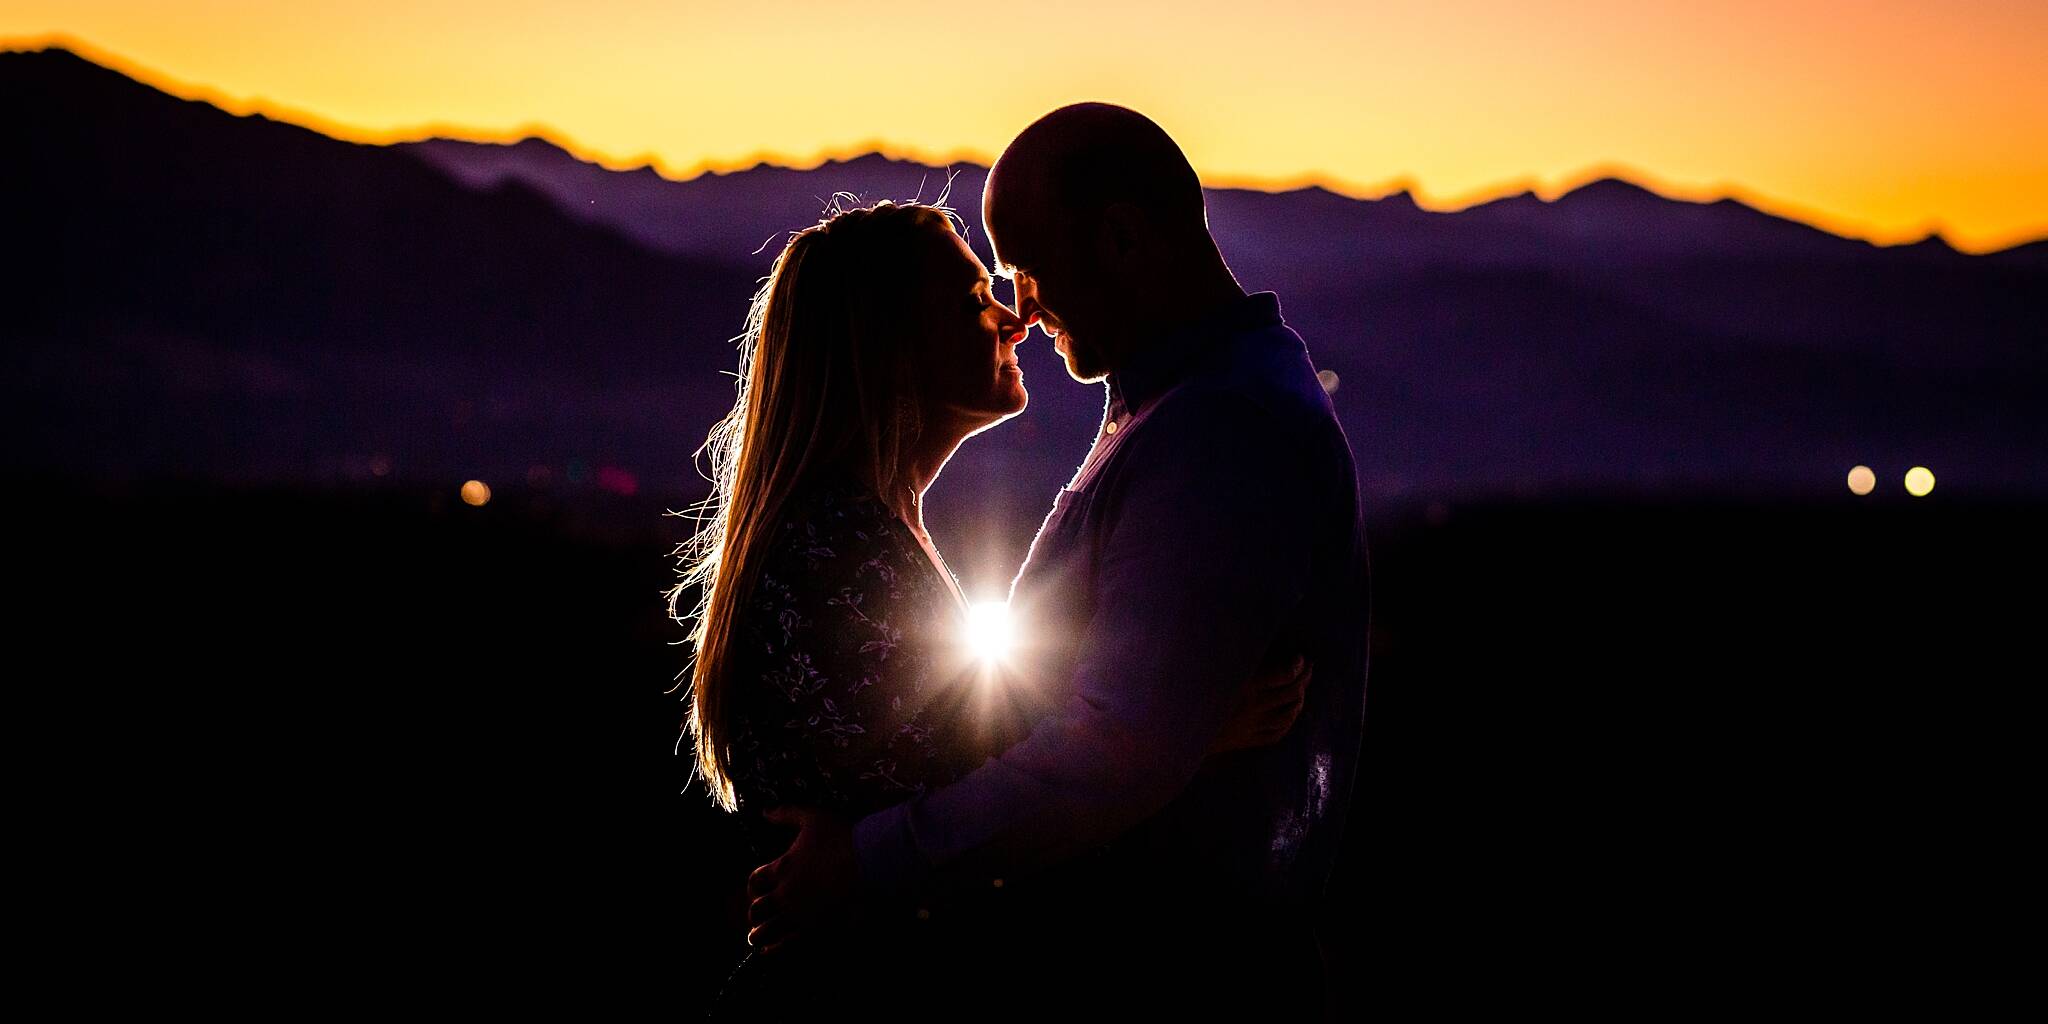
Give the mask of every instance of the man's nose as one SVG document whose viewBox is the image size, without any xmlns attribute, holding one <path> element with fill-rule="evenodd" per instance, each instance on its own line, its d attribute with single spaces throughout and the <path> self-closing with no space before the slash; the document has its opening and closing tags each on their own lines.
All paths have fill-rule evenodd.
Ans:
<svg viewBox="0 0 2048 1024">
<path fill-rule="evenodd" d="M 1036 299 L 1035 288 L 1026 277 L 1020 275 L 1012 280 L 1015 291 L 1017 312 L 1027 328 L 1040 320 L 1043 312 Z"/>
</svg>

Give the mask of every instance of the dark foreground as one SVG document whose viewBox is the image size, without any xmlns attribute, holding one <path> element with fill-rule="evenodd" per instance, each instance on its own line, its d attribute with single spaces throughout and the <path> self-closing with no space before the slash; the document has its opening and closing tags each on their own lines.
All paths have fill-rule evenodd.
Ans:
<svg viewBox="0 0 2048 1024">
<path fill-rule="evenodd" d="M 1384 509 L 1371 522 L 1377 608 L 1363 777 L 1325 923 L 1338 1016 L 1405 1008 L 1747 1006 L 1971 1006 L 2017 966 L 1994 926 L 2019 923 L 2023 821 L 2037 816 L 2041 508 L 1958 499 L 1843 500 L 1809 505 L 1587 503 Z M 17 496 L 17 665 L 42 665 L 20 684 L 34 842 L 60 897 L 50 941 L 102 949 L 120 978 L 205 1004 L 607 1011 L 644 1006 L 689 1020 L 743 952 L 739 839 L 669 756 L 682 706 L 667 690 L 684 656 L 661 599 L 684 526 L 656 501 L 574 504 L 504 493 L 483 509 L 409 489 L 315 493 L 166 485 L 113 488 L 42 483 Z"/>
</svg>

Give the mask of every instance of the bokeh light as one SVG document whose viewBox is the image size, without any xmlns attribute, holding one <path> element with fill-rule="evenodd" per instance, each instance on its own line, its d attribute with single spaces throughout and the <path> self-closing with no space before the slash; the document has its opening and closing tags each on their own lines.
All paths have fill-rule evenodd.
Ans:
<svg viewBox="0 0 2048 1024">
<path fill-rule="evenodd" d="M 1868 495 L 1873 491 L 1876 483 L 1875 472 L 1865 465 L 1857 465 L 1849 472 L 1847 480 L 1849 488 L 1856 495 Z"/>
<path fill-rule="evenodd" d="M 597 470 L 595 481 L 599 488 L 624 496 L 629 497 L 637 493 L 638 487 L 637 478 L 627 470 L 614 466 L 602 466 Z"/>
<path fill-rule="evenodd" d="M 464 502 L 472 506 L 483 506 L 490 500 L 491 494 L 490 488 L 480 480 L 471 479 L 463 484 L 461 490 L 461 497 Z"/>
<path fill-rule="evenodd" d="M 1339 376 L 1335 371 L 1326 369 L 1319 371 L 1317 377 L 1326 394 L 1334 395 L 1338 389 L 1340 382 Z"/>
<path fill-rule="evenodd" d="M 1905 476 L 1905 486 L 1910 495 L 1917 497 L 1923 497 L 1931 492 L 1935 484 L 1935 478 L 1932 472 L 1927 468 L 1917 466 L 1910 469 Z"/>
</svg>

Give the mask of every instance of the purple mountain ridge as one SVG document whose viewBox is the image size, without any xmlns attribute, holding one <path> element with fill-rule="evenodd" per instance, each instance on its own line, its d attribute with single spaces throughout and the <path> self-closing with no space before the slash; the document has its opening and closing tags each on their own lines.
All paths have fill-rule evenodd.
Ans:
<svg viewBox="0 0 2048 1024">
<path fill-rule="evenodd" d="M 847 161 L 832 161 L 809 172 L 765 165 L 725 174 L 709 173 L 687 181 L 666 179 L 649 167 L 617 172 L 578 158 L 550 142 L 532 137 L 508 145 L 434 139 L 395 146 L 473 188 L 488 188 L 513 180 L 546 195 L 568 215 L 584 222 L 609 226 L 646 246 L 666 252 L 734 262 L 754 262 L 758 250 L 770 261 L 789 232 L 817 221 L 832 195 L 818 186 L 829 181 L 835 191 L 849 191 L 870 199 L 936 199 L 945 187 L 946 171 L 872 154 Z M 952 199 L 966 198 L 978 204 L 985 168 L 963 166 Z M 978 227 L 979 207 L 957 206 L 966 217 Z"/>
<path fill-rule="evenodd" d="M 981 255 L 981 166 L 934 167 L 872 155 L 801 170 L 767 166 L 673 182 L 647 168 L 612 172 L 535 138 L 507 146 L 442 140 L 372 147 L 170 96 L 58 49 L 0 55 L 5 162 L 19 177 L 9 239 L 27 269 L 4 321 L 15 467 L 67 473 L 368 482 L 367 465 L 404 479 L 599 484 L 686 499 L 700 488 L 690 455 L 732 400 L 733 338 L 786 233 L 815 222 L 833 192 L 899 199 L 947 194 Z M 1338 376 L 1333 397 L 1373 502 L 1422 502 L 1476 495 L 1844 495 L 1847 469 L 1865 463 L 1893 482 L 1912 464 L 1932 467 L 1946 492 L 2044 494 L 2044 470 L 2048 242 L 1968 257 L 1939 239 L 1886 249 L 1764 213 L 1735 200 L 1675 201 L 1620 179 L 1599 179 L 1547 202 L 1524 192 L 1451 213 L 1421 210 L 1406 193 L 1358 200 L 1324 190 L 1207 190 L 1211 230 L 1246 288 L 1275 290 L 1318 366 Z M 1084 454 L 1102 410 L 1102 388 L 1075 384 L 1036 334 L 1022 350 L 1031 408 L 963 448 L 933 498 L 934 524 L 1014 564 L 1052 495 Z"/>
<path fill-rule="evenodd" d="M 1579 258 L 1587 246 L 1601 246 L 1609 259 L 1619 250 L 1632 258 L 1754 257 L 1761 251 L 1812 258 L 1855 258 L 1884 247 L 1894 252 L 1937 251 L 1960 256 L 1936 236 L 1911 246 L 1880 247 L 1758 210 L 1730 197 L 1704 203 L 1666 198 L 1632 182 L 1610 177 L 1586 183 L 1548 202 L 1527 191 L 1448 213 L 1422 210 L 1405 189 L 1376 199 L 1353 199 L 1316 186 L 1276 193 L 1239 189 L 1206 189 L 1212 216 L 1245 223 L 1217 227 L 1254 252 L 1298 249 L 1306 235 L 1273 218 L 1392 230 L 1410 237 L 1378 238 L 1380 254 L 1459 262 L 1488 258 L 1527 262 Z M 612 225 L 637 240 L 665 251 L 724 259 L 756 251 L 762 242 L 815 219 L 829 197 L 816 187 L 823 182 L 870 199 L 934 198 L 950 178 L 950 204 L 974 221 L 986 168 L 977 164 L 927 165 L 873 153 L 803 171 L 770 165 L 679 180 L 664 178 L 650 166 L 614 172 L 536 136 L 513 143 L 483 143 L 437 138 L 397 146 L 475 188 L 516 179 L 550 196 L 572 217 Z"/>
</svg>

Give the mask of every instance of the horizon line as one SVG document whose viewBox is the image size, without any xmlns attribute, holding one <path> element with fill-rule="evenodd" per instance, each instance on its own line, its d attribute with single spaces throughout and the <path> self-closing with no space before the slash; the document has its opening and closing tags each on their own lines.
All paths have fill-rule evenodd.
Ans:
<svg viewBox="0 0 2048 1024">
<path fill-rule="evenodd" d="M 368 129 L 258 97 L 234 98 L 216 88 L 184 80 L 103 49 L 69 33 L 57 32 L 27 37 L 0 37 L 0 53 L 60 50 L 181 100 L 204 102 L 236 117 L 256 116 L 314 131 L 336 141 L 385 147 L 434 139 L 507 146 L 531 138 L 553 145 L 578 160 L 618 173 L 650 169 L 665 180 L 685 183 L 708 175 L 721 176 L 766 166 L 805 171 L 870 155 L 942 168 L 959 162 L 989 168 L 995 157 L 965 146 L 940 153 L 875 137 L 849 144 L 821 146 L 805 158 L 764 147 L 737 158 L 705 157 L 681 170 L 652 151 L 626 159 L 582 144 L 545 122 L 525 122 L 510 129 L 484 129 L 442 121 L 388 129 Z M 1922 228 L 1891 231 L 1823 214 L 1795 202 L 1775 199 L 1733 182 L 1684 187 L 1627 162 L 1606 159 L 1546 184 L 1539 175 L 1527 174 L 1450 197 L 1431 196 L 1413 174 L 1397 175 L 1374 187 L 1320 170 L 1281 176 L 1238 174 L 1200 175 L 1203 187 L 1281 193 L 1318 188 L 1349 199 L 1375 201 L 1406 193 L 1421 210 L 1454 214 L 1499 199 L 1530 193 L 1548 202 L 1597 180 L 1618 179 L 1673 201 L 1708 203 L 1730 199 L 1767 214 L 1882 248 L 1916 245 L 1937 237 L 1956 251 L 1976 257 L 2048 240 L 2048 225 L 2009 232 L 1993 243 L 1959 245 L 1939 219 L 1929 219 Z"/>
</svg>

